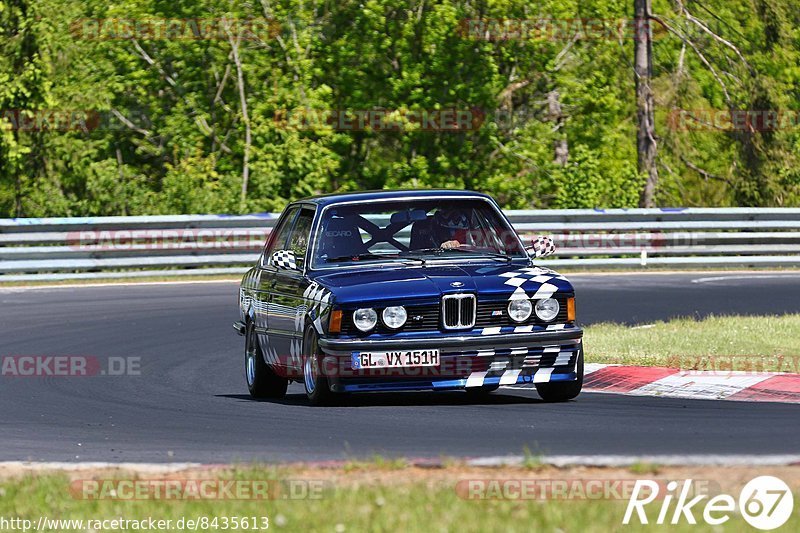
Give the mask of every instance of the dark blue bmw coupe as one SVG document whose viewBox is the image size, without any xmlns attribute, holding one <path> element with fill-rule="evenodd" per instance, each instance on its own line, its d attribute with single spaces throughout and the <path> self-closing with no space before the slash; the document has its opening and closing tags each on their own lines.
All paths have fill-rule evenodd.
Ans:
<svg viewBox="0 0 800 533">
<path fill-rule="evenodd" d="M 537 238 L 527 249 L 492 197 L 473 192 L 446 190 L 364 192 L 324 196 L 294 202 L 282 213 L 256 265 L 246 273 L 241 284 L 239 300 L 241 320 L 234 325 L 245 338 L 245 376 L 251 396 L 277 398 L 285 395 L 289 381 L 301 381 L 312 404 L 328 404 L 338 393 L 381 391 L 461 389 L 478 396 L 508 385 L 533 385 L 545 401 L 566 401 L 579 395 L 583 380 L 582 330 L 576 326 L 574 289 L 566 278 L 549 269 L 534 265 L 533 260 L 554 252 L 552 241 L 545 237 Z"/>
</svg>

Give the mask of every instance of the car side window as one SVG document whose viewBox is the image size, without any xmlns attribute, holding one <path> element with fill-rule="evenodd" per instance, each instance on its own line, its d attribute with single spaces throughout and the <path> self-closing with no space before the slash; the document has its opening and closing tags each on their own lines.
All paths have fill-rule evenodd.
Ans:
<svg viewBox="0 0 800 533">
<path fill-rule="evenodd" d="M 300 207 L 293 207 L 287 212 L 285 216 L 281 218 L 278 224 L 274 229 L 275 238 L 268 241 L 262 259 L 262 266 L 266 266 L 270 258 L 275 251 L 286 249 L 286 243 L 298 211 Z"/>
<path fill-rule="evenodd" d="M 310 240 L 310 236 L 314 215 L 314 211 L 311 209 L 303 208 L 299 215 L 289 238 L 289 242 L 287 249 L 294 252 L 297 266 L 300 270 L 304 268 L 306 254 Z"/>
</svg>

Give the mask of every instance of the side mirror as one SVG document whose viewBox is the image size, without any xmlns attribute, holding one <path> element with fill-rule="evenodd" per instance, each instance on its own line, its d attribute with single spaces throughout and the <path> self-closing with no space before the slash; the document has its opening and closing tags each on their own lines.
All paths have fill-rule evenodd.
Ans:
<svg viewBox="0 0 800 533">
<path fill-rule="evenodd" d="M 539 236 L 531 240 L 531 246 L 527 250 L 529 255 L 534 258 L 544 258 L 553 255 L 556 251 L 556 246 L 554 240 L 548 236 Z"/>
<path fill-rule="evenodd" d="M 269 260 L 269 265 L 286 270 L 298 270 L 295 252 L 288 250 L 278 250 L 272 254 Z"/>
</svg>

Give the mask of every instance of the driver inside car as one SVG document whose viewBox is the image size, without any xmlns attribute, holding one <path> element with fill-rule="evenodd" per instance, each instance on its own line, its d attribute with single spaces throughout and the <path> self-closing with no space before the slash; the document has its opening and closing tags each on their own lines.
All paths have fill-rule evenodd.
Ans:
<svg viewBox="0 0 800 533">
<path fill-rule="evenodd" d="M 455 209 L 440 209 L 431 217 L 426 220 L 415 222 L 412 229 L 410 249 L 428 249 L 433 248 L 452 249 L 457 248 L 466 243 L 469 229 L 469 218 L 465 212 Z"/>
</svg>

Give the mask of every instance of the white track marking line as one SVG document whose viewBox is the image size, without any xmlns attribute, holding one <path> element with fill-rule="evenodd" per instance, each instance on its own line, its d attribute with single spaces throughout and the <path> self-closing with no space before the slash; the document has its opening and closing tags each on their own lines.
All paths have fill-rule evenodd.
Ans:
<svg viewBox="0 0 800 533">
<path fill-rule="evenodd" d="M 556 455 L 550 456 L 537 457 L 537 462 L 557 467 L 582 466 L 617 467 L 624 467 L 636 464 L 655 464 L 663 466 L 783 466 L 800 464 L 800 455 L 640 455 Z M 522 466 L 530 459 L 523 456 L 498 456 L 471 459 L 466 462 L 470 466 L 498 467 L 507 466 Z"/>
<path fill-rule="evenodd" d="M 661 455 L 546 455 L 536 458 L 537 462 L 561 468 L 573 466 L 625 467 L 637 464 L 653 464 L 663 466 L 717 466 L 724 467 L 741 466 L 758 467 L 800 465 L 800 454 L 732 454 L 728 455 L 716 454 L 675 455 L 663 454 Z M 213 469 L 236 468 L 236 463 L 142 463 L 80 462 L 75 463 L 55 462 L 8 461 L 0 463 L 0 475 L 7 470 L 14 471 L 39 472 L 56 471 L 75 472 L 112 469 L 151 474 L 164 474 L 196 469 Z M 476 457 L 465 460 L 465 465 L 479 467 L 493 467 L 522 466 L 529 461 L 531 457 L 510 455 Z M 297 464 L 297 461 L 289 461 L 285 464 Z"/>
<path fill-rule="evenodd" d="M 570 279 L 580 277 L 617 277 L 640 276 L 644 277 L 653 276 L 662 276 L 679 275 L 686 276 L 706 274 L 711 274 L 723 276 L 727 274 L 734 275 L 743 275 L 749 279 L 752 275 L 767 274 L 786 274 L 786 271 L 776 270 L 751 270 L 743 269 L 694 271 L 688 270 L 681 270 L 637 271 L 635 270 L 627 271 L 623 270 L 619 271 L 600 271 L 596 272 L 586 271 L 567 271 L 562 274 Z"/>
<path fill-rule="evenodd" d="M 712 277 L 699 278 L 691 280 L 691 283 L 697 284 L 731 280 L 735 281 L 759 279 L 800 279 L 800 274 L 792 275 L 793 274 L 775 275 L 760 275 L 756 273 L 750 276 L 742 275 L 736 275 Z"/>
<path fill-rule="evenodd" d="M 57 470 L 70 472 L 88 470 L 119 469 L 152 474 L 172 473 L 190 469 L 207 467 L 216 465 L 207 465 L 200 463 L 142 463 L 84 462 L 42 462 L 20 461 L 5 461 L 0 463 L 0 475 L 5 470 L 22 470 L 36 472 Z"/>
</svg>

